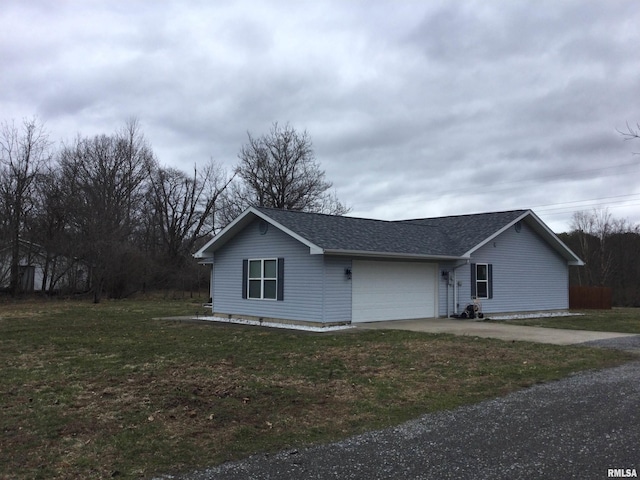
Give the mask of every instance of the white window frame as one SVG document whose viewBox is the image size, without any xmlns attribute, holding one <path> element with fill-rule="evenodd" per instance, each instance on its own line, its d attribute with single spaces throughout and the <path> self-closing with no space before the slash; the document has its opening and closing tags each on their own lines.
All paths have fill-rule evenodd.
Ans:
<svg viewBox="0 0 640 480">
<path fill-rule="evenodd" d="M 254 300 L 258 300 L 277 301 L 278 295 L 278 258 L 257 258 L 255 259 L 248 259 L 247 264 L 247 283 L 246 287 L 247 295 L 247 299 Z M 275 281 L 275 295 L 273 298 L 264 296 L 265 288 L 265 281 Z M 275 261 L 275 277 L 265 277 L 265 261 Z M 260 277 L 251 277 L 251 262 L 257 262 L 260 261 Z M 260 296 L 251 296 L 251 281 L 260 281 Z"/>
<path fill-rule="evenodd" d="M 489 299 L 489 263 L 476 263 L 475 266 L 476 271 L 475 272 L 475 279 L 476 283 L 475 288 L 476 298 L 481 299 Z M 485 296 L 480 296 L 478 292 L 479 292 L 478 285 L 483 282 L 486 285 L 485 290 Z M 480 280 L 478 273 L 479 267 L 485 266 L 485 278 Z"/>
</svg>

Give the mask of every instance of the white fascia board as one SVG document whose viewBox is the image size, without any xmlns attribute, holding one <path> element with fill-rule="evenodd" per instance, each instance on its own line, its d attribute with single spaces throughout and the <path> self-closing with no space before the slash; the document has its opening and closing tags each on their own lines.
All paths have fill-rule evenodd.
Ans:
<svg viewBox="0 0 640 480">
<path fill-rule="evenodd" d="M 475 246 L 469 251 L 465 252 L 464 257 L 470 257 L 476 251 L 480 248 L 492 241 L 497 237 L 514 225 L 518 222 L 521 221 L 532 212 L 528 210 L 520 216 L 500 229 L 490 236 Z"/>
<path fill-rule="evenodd" d="M 226 243 L 237 233 L 256 217 L 262 219 L 310 248 L 310 254 L 320 254 L 324 253 L 323 249 L 298 234 L 275 221 L 272 218 L 253 207 L 250 207 L 237 217 L 211 240 L 198 251 L 194 255 L 195 258 L 203 258 L 210 257 L 211 253 L 205 253 L 213 247 L 213 251 Z"/>
<path fill-rule="evenodd" d="M 252 207 L 250 207 L 250 211 L 251 209 L 255 215 L 279 229 L 279 230 L 295 239 L 301 243 L 309 247 L 310 251 L 310 254 L 323 254 L 324 250 L 320 247 L 316 245 L 300 235 L 277 222 L 267 215 Z"/>
<path fill-rule="evenodd" d="M 569 258 L 568 263 L 570 265 L 581 266 L 585 265 L 584 261 L 575 254 L 554 232 L 550 230 L 547 226 L 542 220 L 537 217 L 534 212 L 530 211 L 531 217 L 537 221 L 537 225 L 543 229 L 550 241 L 555 243 L 559 250 L 564 250 L 567 255 L 565 256 Z"/>
<path fill-rule="evenodd" d="M 205 253 L 210 247 L 220 243 L 224 239 L 225 241 L 222 243 L 226 243 L 226 237 L 228 237 L 238 224 L 242 222 L 247 215 L 249 215 L 251 208 L 249 208 L 242 213 L 237 217 L 215 236 L 193 255 L 196 258 L 206 258 L 210 256 L 210 254 Z"/>
<path fill-rule="evenodd" d="M 432 255 L 385 252 L 370 251 L 352 250 L 324 249 L 324 255 L 359 257 L 382 258 L 398 259 L 417 260 L 437 260 L 441 261 L 466 260 L 470 257 L 460 256 Z"/>
<path fill-rule="evenodd" d="M 468 258 L 476 251 L 483 246 L 490 242 L 517 223 L 530 216 L 534 220 L 532 228 L 538 233 L 550 244 L 557 250 L 561 252 L 563 257 L 567 258 L 569 265 L 574 265 L 581 266 L 585 264 L 572 250 L 567 247 L 553 231 L 549 229 L 547 225 L 531 210 L 527 211 L 512 221 L 464 254 L 464 257 Z"/>
</svg>

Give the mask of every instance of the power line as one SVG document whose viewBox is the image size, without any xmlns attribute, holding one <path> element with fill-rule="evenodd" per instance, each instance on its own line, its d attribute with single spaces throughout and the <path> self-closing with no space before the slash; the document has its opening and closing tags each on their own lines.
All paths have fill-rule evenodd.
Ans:
<svg viewBox="0 0 640 480">
<path fill-rule="evenodd" d="M 571 177 L 577 181 L 593 180 L 618 175 L 628 175 L 632 171 L 640 167 L 640 162 L 635 161 L 611 166 L 586 169 L 563 173 L 545 175 L 518 180 L 493 183 L 483 182 L 482 188 L 469 190 L 464 189 L 453 192 L 451 188 L 432 190 L 431 194 L 436 196 L 453 194 L 462 199 L 470 200 L 475 196 L 489 195 L 502 191 L 527 188 L 523 184 L 548 180 L 553 181 Z M 533 206 L 527 206 L 546 216 L 564 215 L 576 212 L 586 208 L 594 208 L 599 209 L 610 206 L 614 208 L 632 207 L 639 205 L 635 203 L 622 205 L 614 205 L 638 200 L 640 193 L 630 193 L 618 195 L 571 201 L 550 203 Z M 415 202 L 414 198 L 401 200 L 395 200 L 395 204 L 406 204 Z M 584 178 L 584 175 L 593 173 L 610 171 L 592 178 Z"/>
<path fill-rule="evenodd" d="M 587 200 L 578 202 L 566 202 L 569 203 L 584 203 L 582 205 L 578 205 L 568 206 L 562 203 L 557 204 L 558 206 L 554 204 L 547 204 L 550 206 L 546 208 L 541 208 L 536 211 L 549 212 L 556 210 L 561 210 L 572 211 L 576 209 L 580 209 L 592 207 L 612 206 L 616 204 L 622 204 L 627 202 L 640 200 L 640 198 L 631 198 L 633 199 L 618 200 L 603 202 L 599 202 L 600 199 Z M 626 205 L 615 205 L 621 207 L 634 205 L 632 204 L 628 204 Z M 626 196 L 636 196 L 640 194 L 630 194 Z M 603 197 L 603 199 L 610 198 L 616 198 L 614 197 Z M 585 203 L 583 202 L 596 202 L 594 203 Z M 539 207 L 530 207 L 538 209 Z"/>
<path fill-rule="evenodd" d="M 614 209 L 618 208 L 633 207 L 640 206 L 640 203 L 631 203 L 633 204 L 620 205 L 616 205 L 602 204 L 590 206 L 595 210 L 602 210 L 606 208 L 609 209 L 609 208 Z M 542 215 L 549 216 L 554 216 L 565 215 L 571 213 L 575 213 L 580 211 L 583 209 L 567 209 L 569 210 L 555 211 L 546 211 L 538 212 Z M 538 213 L 537 209 L 535 213 Z"/>
<path fill-rule="evenodd" d="M 578 200 L 566 202 L 562 202 L 546 204 L 537 205 L 531 208 L 563 205 L 579 203 L 604 200 L 621 198 L 625 197 L 636 196 L 640 195 L 640 193 L 630 193 L 632 194 L 616 195 L 617 196 L 601 197 L 592 199 Z"/>
</svg>

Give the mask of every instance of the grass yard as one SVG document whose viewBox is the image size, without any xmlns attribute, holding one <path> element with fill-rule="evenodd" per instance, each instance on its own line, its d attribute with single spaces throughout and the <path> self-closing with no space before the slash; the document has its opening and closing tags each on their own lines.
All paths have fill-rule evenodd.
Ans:
<svg viewBox="0 0 640 480">
<path fill-rule="evenodd" d="M 640 334 L 640 308 L 614 308 L 610 310 L 585 310 L 580 312 L 586 315 L 561 317 L 521 319 L 508 320 L 507 322 L 522 325 L 555 328 L 600 331 L 604 331 Z"/>
<path fill-rule="evenodd" d="M 154 474 L 188 471 L 261 452 L 334 440 L 364 431 L 392 425 L 431 411 L 449 409 L 564 376 L 579 370 L 612 366 L 631 359 L 631 355 L 608 350 L 547 345 L 399 331 L 351 331 L 319 334 L 228 325 L 185 323 L 157 320 L 152 317 L 202 312 L 197 301 L 156 298 L 105 302 L 98 305 L 76 301 L 38 300 L 0 303 L 0 478 L 151 478 Z"/>
</svg>

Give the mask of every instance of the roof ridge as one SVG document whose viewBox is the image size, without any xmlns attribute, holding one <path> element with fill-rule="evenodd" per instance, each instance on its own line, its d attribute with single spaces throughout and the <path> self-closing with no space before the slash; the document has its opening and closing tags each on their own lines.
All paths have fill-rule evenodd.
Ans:
<svg viewBox="0 0 640 480">
<path fill-rule="evenodd" d="M 438 220 L 450 218 L 455 218 L 470 217 L 486 215 L 493 215 L 511 213 L 524 213 L 529 211 L 532 209 L 511 209 L 513 210 L 495 211 L 490 211 L 465 214 L 447 215 L 443 216 L 427 217 L 412 218 L 401 220 L 396 220 L 393 222 L 405 222 L 409 223 L 415 221 L 434 220 Z"/>
<path fill-rule="evenodd" d="M 308 212 L 300 210 L 293 210 L 280 208 L 260 206 L 254 206 L 255 209 L 262 210 L 272 211 L 319 216 L 338 218 L 346 218 L 350 219 L 389 223 L 407 223 L 409 224 L 414 221 L 437 220 L 451 218 L 457 218 L 477 216 L 502 214 L 509 213 L 524 213 L 531 210 L 529 209 L 516 209 L 500 211 L 491 211 L 466 214 L 447 215 L 443 216 L 413 218 L 398 220 L 388 220 L 366 217 L 362 217 L 343 215 L 339 215 L 317 212 Z M 423 227 L 428 225 L 419 225 Z"/>
<path fill-rule="evenodd" d="M 388 220 L 363 217 L 356 217 L 344 215 L 337 215 L 322 213 L 310 212 L 306 212 L 298 210 L 290 210 L 271 207 L 254 207 L 259 210 L 265 211 L 283 212 L 287 214 L 291 213 L 300 214 L 304 214 L 310 216 L 315 216 L 336 219 L 343 219 L 347 221 L 353 220 L 358 221 L 375 222 L 381 224 L 387 224 L 391 225 L 405 222 L 404 223 L 413 227 L 426 228 L 441 228 L 436 225 L 428 225 L 399 220 Z"/>
<path fill-rule="evenodd" d="M 298 210 L 293 210 L 271 207 L 255 206 L 256 209 L 261 210 L 280 212 L 292 213 L 299 214 L 328 217 L 333 218 L 340 218 L 354 220 L 359 220 L 375 222 L 391 223 L 395 223 L 395 220 L 388 220 L 365 217 L 360 217 L 344 215 L 339 215 L 317 212 L 309 212 Z"/>
</svg>

